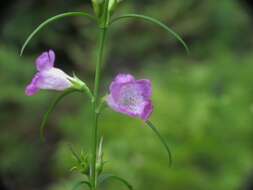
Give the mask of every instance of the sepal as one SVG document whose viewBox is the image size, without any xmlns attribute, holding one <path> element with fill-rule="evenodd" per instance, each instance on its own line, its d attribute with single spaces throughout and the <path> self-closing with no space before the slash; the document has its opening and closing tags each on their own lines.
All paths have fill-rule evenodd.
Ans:
<svg viewBox="0 0 253 190">
<path fill-rule="evenodd" d="M 69 80 L 72 84 L 72 88 L 76 90 L 83 91 L 86 93 L 91 100 L 93 99 L 93 95 L 91 91 L 88 86 L 87 86 L 85 82 L 84 82 L 75 75 L 75 73 L 73 73 L 73 77 L 69 77 Z"/>
<path fill-rule="evenodd" d="M 76 89 L 77 90 L 85 90 L 83 89 L 88 88 L 87 85 L 74 74 L 73 75 L 75 76 L 67 78 L 69 79 L 69 80 L 72 84 L 72 88 Z"/>
<path fill-rule="evenodd" d="M 76 162 L 74 166 L 69 170 L 72 171 L 76 171 L 87 176 L 89 175 L 89 156 L 87 152 L 81 151 L 80 154 L 78 154 L 74 151 L 72 147 L 70 145 L 70 149 L 73 156 Z"/>
</svg>

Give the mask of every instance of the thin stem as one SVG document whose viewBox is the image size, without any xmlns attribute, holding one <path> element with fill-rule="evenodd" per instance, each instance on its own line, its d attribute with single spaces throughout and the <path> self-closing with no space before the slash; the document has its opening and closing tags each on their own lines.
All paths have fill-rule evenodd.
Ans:
<svg viewBox="0 0 253 190">
<path fill-rule="evenodd" d="M 98 59 L 96 67 L 95 81 L 94 90 L 93 95 L 94 93 L 94 98 L 92 103 L 93 105 L 93 118 L 92 137 L 92 146 L 91 165 L 91 188 L 92 190 L 96 190 L 96 184 L 97 178 L 96 169 L 97 155 L 98 135 L 98 121 L 99 113 L 97 110 L 97 109 L 99 102 L 99 90 L 101 73 L 101 69 L 102 65 L 104 48 L 107 31 L 107 28 L 101 28 L 100 35 L 100 39 L 98 53 Z"/>
</svg>

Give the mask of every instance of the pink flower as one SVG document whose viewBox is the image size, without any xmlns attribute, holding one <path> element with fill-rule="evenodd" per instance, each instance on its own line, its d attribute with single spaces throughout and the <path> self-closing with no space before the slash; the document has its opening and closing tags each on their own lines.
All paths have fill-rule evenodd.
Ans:
<svg viewBox="0 0 253 190">
<path fill-rule="evenodd" d="M 71 87 L 72 87 L 71 79 L 72 80 L 74 79 L 66 74 L 66 73 L 59 69 L 54 67 L 55 58 L 55 54 L 51 49 L 49 52 L 45 52 L 40 55 L 37 59 L 36 62 L 36 66 L 38 71 L 37 73 L 32 80 L 32 81 L 26 88 L 26 95 L 31 96 L 35 95 L 40 89 L 52 90 L 63 91 Z"/>
<path fill-rule="evenodd" d="M 144 80 L 135 80 L 135 79 L 132 75 L 128 74 L 118 74 L 114 81 L 111 83 L 110 88 L 110 94 L 107 99 L 107 102 L 110 107 L 117 112 L 119 112 L 128 115 L 132 117 L 138 117 L 145 121 L 148 120 L 153 110 L 152 102 L 151 99 L 152 93 L 152 89 L 150 80 L 142 79 Z"/>
</svg>

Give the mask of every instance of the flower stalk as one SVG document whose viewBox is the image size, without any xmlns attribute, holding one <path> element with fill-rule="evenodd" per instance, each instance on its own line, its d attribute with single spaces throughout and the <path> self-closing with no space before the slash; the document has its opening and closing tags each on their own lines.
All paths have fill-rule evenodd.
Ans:
<svg viewBox="0 0 253 190">
<path fill-rule="evenodd" d="M 105 43 L 107 32 L 107 28 L 101 28 L 100 31 L 100 39 L 98 52 L 98 56 L 96 68 L 95 78 L 94 91 L 93 90 L 94 97 L 92 102 L 93 114 L 93 125 L 91 134 L 92 138 L 92 145 L 91 164 L 91 175 L 90 173 L 91 186 L 92 190 L 95 190 L 96 188 L 97 175 L 96 168 L 97 157 L 98 137 L 98 122 L 99 114 L 98 110 L 99 102 L 99 90 L 101 74 L 101 69 L 103 60 L 103 56 Z"/>
</svg>

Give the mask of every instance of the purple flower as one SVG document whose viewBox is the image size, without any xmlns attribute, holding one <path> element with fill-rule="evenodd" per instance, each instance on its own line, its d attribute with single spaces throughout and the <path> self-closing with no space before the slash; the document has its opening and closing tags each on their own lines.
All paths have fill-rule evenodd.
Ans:
<svg viewBox="0 0 253 190">
<path fill-rule="evenodd" d="M 153 110 L 152 102 L 151 99 L 152 93 L 152 89 L 150 80 L 135 80 L 135 79 L 132 75 L 128 74 L 118 74 L 114 81 L 111 83 L 110 88 L 110 94 L 107 99 L 107 102 L 110 107 L 117 112 L 123 113 L 128 115 L 132 117 L 138 117 L 145 121 L 148 120 Z"/>
<path fill-rule="evenodd" d="M 71 87 L 72 87 L 71 79 L 72 80 L 74 79 L 73 78 L 69 76 L 61 70 L 59 69 L 54 67 L 55 58 L 55 54 L 51 49 L 49 52 L 45 52 L 40 55 L 37 59 L 36 62 L 36 66 L 38 71 L 37 73 L 32 80 L 32 81 L 26 88 L 26 95 L 31 96 L 36 94 L 40 89 L 53 90 L 62 91 Z"/>
</svg>

